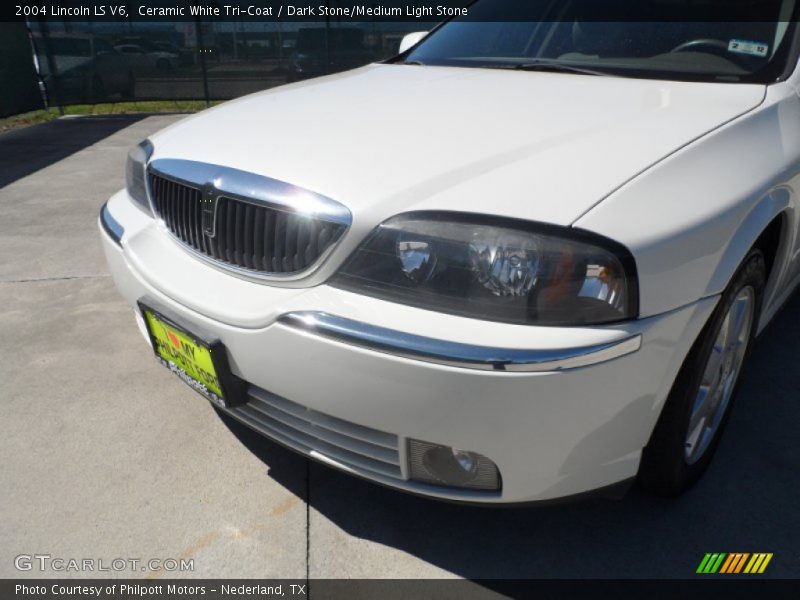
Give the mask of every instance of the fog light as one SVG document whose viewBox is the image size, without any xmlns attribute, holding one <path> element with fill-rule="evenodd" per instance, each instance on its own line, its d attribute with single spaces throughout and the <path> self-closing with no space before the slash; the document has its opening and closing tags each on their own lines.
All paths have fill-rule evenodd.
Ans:
<svg viewBox="0 0 800 600">
<path fill-rule="evenodd" d="M 431 443 L 410 439 L 408 443 L 408 453 L 410 480 L 452 487 L 488 490 L 500 490 L 500 473 L 495 464 L 485 456 L 476 453 Z"/>
</svg>

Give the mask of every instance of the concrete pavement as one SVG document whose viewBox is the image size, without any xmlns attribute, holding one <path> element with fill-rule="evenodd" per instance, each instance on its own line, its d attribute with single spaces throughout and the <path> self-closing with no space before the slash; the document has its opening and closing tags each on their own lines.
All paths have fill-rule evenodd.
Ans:
<svg viewBox="0 0 800 600">
<path fill-rule="evenodd" d="M 0 453 L 5 459 L 1 472 L 0 518 L 0 577 L 35 576 L 37 572 L 19 573 L 12 563 L 18 553 L 45 553 L 64 558 L 195 558 L 193 577 L 228 575 L 304 578 L 306 573 L 305 459 L 276 448 L 267 466 L 252 455 L 228 430 L 209 404 L 156 365 L 106 271 L 95 220 L 102 204 L 109 195 L 124 185 L 124 160 L 129 147 L 177 117 L 154 117 L 140 122 L 129 119 L 126 127 L 0 190 L 0 338 L 0 379 L 3 383 L 4 416 L 0 421 Z M 277 484 L 268 474 L 273 469 L 293 476 L 293 487 Z M 89 121 L 83 126 L 106 128 L 106 123 Z M 120 576 L 143 576 L 124 572 Z"/>
</svg>

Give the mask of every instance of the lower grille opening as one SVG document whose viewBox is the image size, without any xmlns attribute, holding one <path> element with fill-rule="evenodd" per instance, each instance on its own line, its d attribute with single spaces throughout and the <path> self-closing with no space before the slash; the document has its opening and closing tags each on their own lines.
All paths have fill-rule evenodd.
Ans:
<svg viewBox="0 0 800 600">
<path fill-rule="evenodd" d="M 254 386 L 250 386 L 247 393 L 248 401 L 244 404 L 230 408 L 229 412 L 264 435 L 304 454 L 316 454 L 353 471 L 402 480 L 398 436 L 362 426 L 324 414 L 295 403 Z"/>
</svg>

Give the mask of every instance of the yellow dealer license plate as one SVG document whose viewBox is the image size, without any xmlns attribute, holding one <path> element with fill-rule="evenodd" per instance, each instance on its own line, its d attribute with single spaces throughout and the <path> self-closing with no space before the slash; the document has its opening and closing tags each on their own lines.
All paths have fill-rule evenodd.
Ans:
<svg viewBox="0 0 800 600">
<path fill-rule="evenodd" d="M 140 303 L 141 310 L 148 328 L 155 353 L 158 360 L 191 387 L 212 401 L 222 406 L 227 405 L 222 375 L 217 367 L 219 351 L 223 348 L 217 343 L 212 345 L 200 339 L 158 312 Z"/>
</svg>

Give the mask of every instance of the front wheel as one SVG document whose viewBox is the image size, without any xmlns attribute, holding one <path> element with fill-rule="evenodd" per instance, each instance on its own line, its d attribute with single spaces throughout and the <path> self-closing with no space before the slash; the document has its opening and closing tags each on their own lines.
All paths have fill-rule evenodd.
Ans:
<svg viewBox="0 0 800 600">
<path fill-rule="evenodd" d="M 718 306 L 687 357 L 678 375 L 650 440 L 643 452 L 638 481 L 645 489 L 658 495 L 670 496 L 680 494 L 696 482 L 709 466 L 729 416 L 743 370 L 749 355 L 756 330 L 766 279 L 765 258 L 760 250 L 754 248 L 747 256 L 721 298 Z"/>
</svg>

